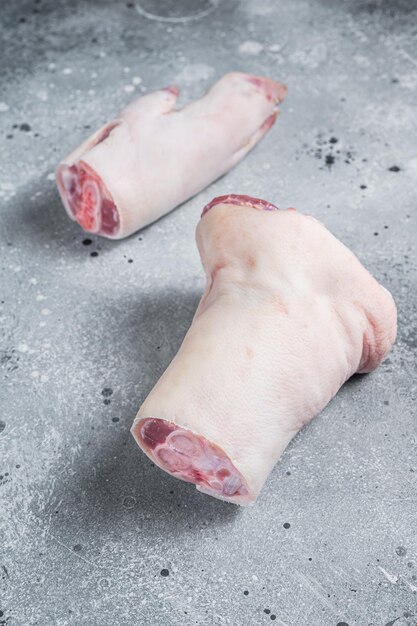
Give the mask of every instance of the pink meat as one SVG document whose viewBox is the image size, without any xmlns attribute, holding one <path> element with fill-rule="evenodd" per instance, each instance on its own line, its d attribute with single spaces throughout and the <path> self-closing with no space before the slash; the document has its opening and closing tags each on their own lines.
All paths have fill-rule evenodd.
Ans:
<svg viewBox="0 0 417 626">
<path fill-rule="evenodd" d="M 267 202 L 243 196 L 217 198 L 205 209 L 197 228 L 197 242 L 207 278 L 206 288 L 189 330 L 178 353 L 139 410 L 132 432 L 138 444 L 159 467 L 179 478 L 196 484 L 198 489 L 213 496 L 239 504 L 246 504 L 255 500 L 268 476 L 285 448 L 298 431 L 323 409 L 347 379 L 355 373 L 366 373 L 376 368 L 388 353 L 396 337 L 396 308 L 390 293 L 376 281 L 349 250 L 315 219 L 293 210 L 281 211 Z"/>
<path fill-rule="evenodd" d="M 278 113 L 278 105 L 286 95 L 286 87 L 269 79 L 241 73 L 229 73 L 216 82 L 204 97 L 179 110 L 174 109 L 178 95 L 177 87 L 169 87 L 137 99 L 121 112 L 118 117 L 88 139 L 59 164 L 56 175 L 59 192 L 68 214 L 87 231 L 116 239 L 123 238 L 157 219 L 195 194 L 236 165 L 273 125 Z"/>
</svg>

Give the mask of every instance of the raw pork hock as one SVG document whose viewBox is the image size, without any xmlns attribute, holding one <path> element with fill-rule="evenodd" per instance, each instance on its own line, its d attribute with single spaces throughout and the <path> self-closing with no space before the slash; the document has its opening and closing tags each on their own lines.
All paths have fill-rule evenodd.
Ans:
<svg viewBox="0 0 417 626">
<path fill-rule="evenodd" d="M 177 354 L 139 410 L 132 432 L 139 446 L 159 467 L 180 479 L 194 483 L 200 491 L 237 504 L 248 504 L 256 499 L 272 469 L 290 441 L 300 429 L 322 410 L 347 379 L 355 373 L 366 373 L 375 369 L 387 355 L 396 336 L 396 308 L 390 293 L 376 281 L 352 253 L 315 219 L 291 209 L 282 211 L 265 201 L 243 196 L 228 196 L 215 199 L 206 208 L 198 225 L 196 238 L 207 279 L 207 285 L 191 325 Z"/>
<path fill-rule="evenodd" d="M 56 171 L 57 184 L 64 205 L 70 217 L 78 222 L 84 230 L 114 239 L 120 239 L 151 223 L 195 194 L 236 165 L 267 132 L 274 123 L 278 113 L 278 105 L 286 95 L 286 86 L 270 79 L 241 73 L 229 73 L 216 82 L 204 97 L 178 110 L 174 109 L 179 92 L 176 87 L 169 87 L 136 99 L 113 120 L 93 135 L 61 162 Z"/>
</svg>

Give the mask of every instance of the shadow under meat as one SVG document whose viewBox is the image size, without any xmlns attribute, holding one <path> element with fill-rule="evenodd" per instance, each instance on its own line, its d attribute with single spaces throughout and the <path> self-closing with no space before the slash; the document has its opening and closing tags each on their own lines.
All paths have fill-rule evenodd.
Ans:
<svg viewBox="0 0 417 626">
<path fill-rule="evenodd" d="M 155 466 L 138 447 L 129 431 L 140 404 L 175 355 L 190 324 L 201 294 L 171 291 L 167 293 L 143 295 L 136 302 L 120 301 L 106 302 L 109 312 L 109 325 L 105 331 L 111 344 L 103 336 L 103 349 L 120 351 L 122 355 L 120 376 L 128 390 L 128 398 L 112 397 L 110 414 L 108 407 L 103 408 L 102 400 L 88 423 L 95 423 L 93 434 L 88 434 L 89 425 L 83 427 L 82 440 L 77 439 L 81 450 L 72 474 L 60 473 L 56 489 L 62 500 L 60 507 L 62 515 L 77 510 L 76 516 L 66 515 L 66 526 L 73 520 L 77 528 L 91 529 L 93 525 L 105 535 L 117 526 L 118 532 L 162 534 L 165 538 L 185 533 L 194 533 L 203 528 L 231 523 L 239 513 L 239 507 L 218 500 L 198 492 L 194 485 L 178 480 Z M 87 370 L 95 365 L 87 360 L 82 366 Z M 121 415 L 114 424 L 110 415 Z M 119 330 L 122 326 L 124 330 L 121 337 Z M 96 307 L 105 305 L 97 301 Z M 137 380 L 141 381 L 137 392 Z"/>
</svg>

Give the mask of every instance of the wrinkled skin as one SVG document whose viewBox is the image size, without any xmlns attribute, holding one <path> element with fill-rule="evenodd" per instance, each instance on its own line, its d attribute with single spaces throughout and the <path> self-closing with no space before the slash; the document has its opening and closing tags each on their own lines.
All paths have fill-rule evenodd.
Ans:
<svg viewBox="0 0 417 626">
<path fill-rule="evenodd" d="M 230 196 L 215 200 L 206 208 L 198 225 L 196 238 L 207 279 L 207 285 L 191 326 L 178 353 L 141 407 L 132 429 L 136 441 L 154 462 L 173 475 L 196 484 L 202 492 L 239 504 L 248 504 L 256 499 L 266 479 L 289 442 L 301 428 L 322 410 L 347 379 L 355 373 L 371 372 L 385 358 L 396 337 L 396 308 L 390 293 L 374 279 L 350 251 L 316 220 L 292 209 L 281 211 L 269 203 L 241 196 Z"/>
<path fill-rule="evenodd" d="M 87 231 L 116 239 L 125 237 L 162 216 L 198 192 L 237 164 L 274 124 L 278 111 L 278 105 L 286 95 L 286 87 L 269 79 L 241 73 L 229 73 L 216 82 L 204 97 L 179 110 L 174 109 L 178 95 L 178 88 L 171 87 L 140 97 L 123 110 L 117 118 L 102 128 L 62 161 L 56 174 L 58 188 L 67 213 Z"/>
</svg>

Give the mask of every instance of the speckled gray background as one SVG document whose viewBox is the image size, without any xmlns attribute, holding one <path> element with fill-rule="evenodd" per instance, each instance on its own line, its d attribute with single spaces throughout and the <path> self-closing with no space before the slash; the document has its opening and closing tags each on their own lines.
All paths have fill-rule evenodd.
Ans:
<svg viewBox="0 0 417 626">
<path fill-rule="evenodd" d="M 415 1 L 225 0 L 209 15 L 198 20 L 173 23 L 146 18 L 135 4 L 115 1 L 20 0 L 1 4 L 0 134 L 1 270 L 0 557 L 0 626 L 257 625 L 273 622 L 282 626 L 408 626 L 417 625 L 417 420 L 416 351 L 417 291 L 416 253 L 417 157 L 417 5 Z M 259 195 L 283 207 L 293 205 L 322 219 L 393 293 L 399 306 L 399 338 L 391 356 L 375 374 L 351 380 L 322 414 L 294 440 L 275 469 L 257 503 L 245 510 L 211 499 L 156 469 L 139 451 L 128 431 L 138 406 L 175 353 L 190 322 L 204 282 L 193 238 L 200 209 L 213 196 L 229 192 Z M 182 102 L 201 94 L 209 83 L 231 68 L 269 75 L 288 82 L 289 94 L 275 128 L 238 168 L 170 215 L 124 242 L 87 238 L 65 215 L 51 177 L 57 161 L 135 95 L 177 81 L 182 87 Z M 142 7 L 149 12 L 178 17 L 209 7 L 207 0 L 143 0 Z"/>
</svg>

